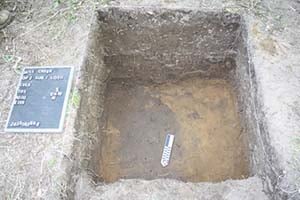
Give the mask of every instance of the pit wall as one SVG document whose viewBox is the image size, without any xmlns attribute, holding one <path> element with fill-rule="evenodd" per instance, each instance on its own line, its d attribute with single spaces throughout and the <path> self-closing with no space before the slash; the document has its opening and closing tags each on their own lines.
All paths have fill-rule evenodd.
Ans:
<svg viewBox="0 0 300 200">
<path fill-rule="evenodd" d="M 81 98 L 76 121 L 76 138 L 72 157 L 74 165 L 72 168 L 71 178 L 69 181 L 71 188 L 75 188 L 78 177 L 83 173 L 87 174 L 97 182 L 97 176 L 91 166 L 99 166 L 95 163 L 92 162 L 98 159 L 96 158 L 92 159 L 92 151 L 98 151 L 99 145 L 101 141 L 99 141 L 101 126 L 98 122 L 100 121 L 104 108 L 104 100 L 107 82 L 109 78 L 110 70 L 104 65 L 104 55 L 103 46 L 99 44 L 100 38 L 103 37 L 99 31 L 100 27 L 97 19 L 96 18 L 92 24 L 87 45 L 85 58 L 81 68 L 81 84 L 79 87 L 80 96 Z M 69 196 L 73 196 L 75 191 L 69 191 Z"/>
<path fill-rule="evenodd" d="M 182 10 L 133 10 L 129 9 L 121 10 L 114 8 L 107 8 L 97 12 L 97 18 L 92 27 L 85 61 L 82 67 L 81 103 L 79 108 L 76 128 L 78 140 L 75 145 L 73 158 L 78 165 L 73 167 L 73 173 L 76 177 L 85 171 L 96 181 L 100 181 L 94 171 L 99 171 L 95 167 L 100 159 L 94 157 L 101 146 L 101 126 L 100 122 L 103 111 L 104 100 L 107 81 L 112 78 L 119 79 L 130 79 L 142 82 L 149 82 L 160 83 L 165 81 L 178 79 L 178 74 L 184 74 L 185 77 L 196 76 L 211 78 L 225 77 L 235 86 L 239 100 L 239 106 L 244 132 L 248 140 L 246 141 L 249 146 L 250 169 L 253 175 L 259 175 L 264 181 L 266 191 L 275 198 L 274 188 L 278 171 L 275 158 L 271 157 L 272 153 L 266 128 L 263 124 L 263 115 L 260 111 L 259 95 L 257 90 L 254 70 L 247 49 L 247 32 L 239 16 L 226 13 L 205 13 L 200 11 Z M 172 32 L 174 36 L 168 39 L 158 35 L 157 26 L 161 26 L 166 33 Z M 202 31 L 197 33 L 191 31 L 194 25 L 204 27 Z M 176 27 L 179 23 L 183 30 L 183 24 L 189 27 L 184 31 L 177 32 Z M 70 184 L 76 184 L 76 180 L 70 180 Z M 135 20 L 141 20 L 136 25 Z M 209 32 L 216 33 L 215 37 Z M 183 38 L 177 42 L 176 38 Z M 139 31 L 142 28 L 148 31 Z M 143 41 L 142 43 L 131 41 Z M 173 51 L 168 53 L 167 49 Z M 138 24 L 143 25 L 141 28 Z M 112 35 L 118 33 L 120 35 Z"/>
<path fill-rule="evenodd" d="M 235 43 L 237 32 L 239 31 L 240 17 L 237 15 L 226 13 L 205 12 L 186 10 L 166 10 L 162 9 L 149 11 L 111 8 L 112 9 L 102 10 L 98 11 L 98 19 L 101 27 L 100 31 L 104 37 L 98 42 L 105 47 L 105 53 L 104 60 L 107 66 L 112 68 L 112 78 L 121 79 L 128 79 L 138 81 L 145 83 L 149 82 L 160 83 L 171 80 L 175 80 L 189 76 L 198 76 L 210 78 L 224 78 L 233 67 L 232 62 L 235 56 L 235 52 L 231 50 L 236 48 Z"/>
<path fill-rule="evenodd" d="M 260 96 L 257 85 L 255 70 L 251 60 L 251 55 L 247 49 L 248 47 L 248 29 L 245 23 L 242 20 L 239 39 L 237 47 L 237 55 L 235 60 L 237 67 L 231 79 L 232 83 L 235 87 L 238 98 L 238 103 L 241 121 L 245 138 L 249 148 L 250 173 L 253 175 L 257 175 L 262 179 L 265 191 L 271 199 L 283 199 L 287 198 L 275 187 L 278 183 L 278 178 L 281 173 L 276 156 L 276 154 L 270 144 L 270 140 L 268 130 L 264 122 L 264 116 L 260 99 Z"/>
</svg>

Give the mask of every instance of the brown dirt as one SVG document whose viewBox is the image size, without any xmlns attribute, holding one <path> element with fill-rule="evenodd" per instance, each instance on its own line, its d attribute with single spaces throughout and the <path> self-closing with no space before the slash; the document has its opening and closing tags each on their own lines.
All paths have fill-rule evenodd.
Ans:
<svg viewBox="0 0 300 200">
<path fill-rule="evenodd" d="M 239 118 L 237 113 L 235 96 L 229 84 L 222 80 L 203 80 L 196 78 L 179 82 L 153 86 L 139 86 L 116 82 L 109 85 L 106 100 L 106 125 L 103 131 L 101 154 L 99 163 L 100 167 L 99 175 L 107 182 L 113 182 L 121 178 L 143 178 L 147 179 L 162 178 L 173 178 L 191 182 L 208 181 L 220 181 L 228 179 L 240 179 L 248 176 L 248 165 L 239 122 Z M 165 137 L 168 132 L 176 135 L 170 164 L 165 169 L 160 165 L 160 161 Z"/>
</svg>

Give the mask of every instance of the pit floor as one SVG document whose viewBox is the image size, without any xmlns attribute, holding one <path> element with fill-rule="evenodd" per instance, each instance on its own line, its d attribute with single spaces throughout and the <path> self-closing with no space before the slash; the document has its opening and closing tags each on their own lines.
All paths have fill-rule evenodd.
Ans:
<svg viewBox="0 0 300 200">
<path fill-rule="evenodd" d="M 229 179 L 240 179 L 248 177 L 248 171 L 247 154 L 236 107 L 236 98 L 230 85 L 225 80 L 204 80 L 195 78 L 179 82 L 148 86 L 136 85 L 125 83 L 113 82 L 108 86 L 105 104 L 105 125 L 102 132 L 101 150 L 99 163 L 100 177 L 106 182 L 113 182 L 119 179 L 134 178 L 152 179 L 161 178 L 171 178 L 193 182 L 210 181 L 214 182 Z M 165 169 L 160 163 L 165 138 L 167 133 L 175 134 L 175 138 L 170 163 Z"/>
</svg>

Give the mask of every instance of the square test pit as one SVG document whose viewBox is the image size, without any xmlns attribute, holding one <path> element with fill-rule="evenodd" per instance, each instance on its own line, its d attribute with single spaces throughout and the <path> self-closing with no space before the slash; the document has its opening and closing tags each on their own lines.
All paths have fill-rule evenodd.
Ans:
<svg viewBox="0 0 300 200">
<path fill-rule="evenodd" d="M 89 137 L 83 139 L 89 141 L 83 152 L 88 159 L 81 162 L 82 166 L 92 170 L 96 181 L 112 182 L 126 178 L 140 178 L 144 179 L 171 178 L 192 182 L 211 181 L 215 182 L 230 179 L 240 179 L 248 177 L 256 171 L 249 150 L 254 139 L 255 122 L 252 115 L 251 95 L 247 94 L 250 86 L 251 76 L 249 72 L 247 53 L 244 42 L 242 20 L 239 15 L 225 12 L 205 12 L 190 10 L 150 9 L 106 8 L 98 11 L 97 19 L 92 28 L 89 42 L 87 58 L 84 64 L 82 98 L 79 110 L 78 130 Z M 170 165 L 165 168 L 159 165 L 166 133 L 175 134 L 175 140 Z"/>
</svg>

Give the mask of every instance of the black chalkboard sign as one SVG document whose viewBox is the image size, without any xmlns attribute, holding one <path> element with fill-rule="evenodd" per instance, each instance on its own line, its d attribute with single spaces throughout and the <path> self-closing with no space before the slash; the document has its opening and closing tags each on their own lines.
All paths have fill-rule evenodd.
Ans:
<svg viewBox="0 0 300 200">
<path fill-rule="evenodd" d="M 63 128 L 64 118 L 67 106 L 67 102 L 70 91 L 73 74 L 73 67 L 65 66 L 60 67 L 25 67 L 23 70 L 13 103 L 9 114 L 5 129 L 6 132 L 62 132 Z"/>
</svg>

